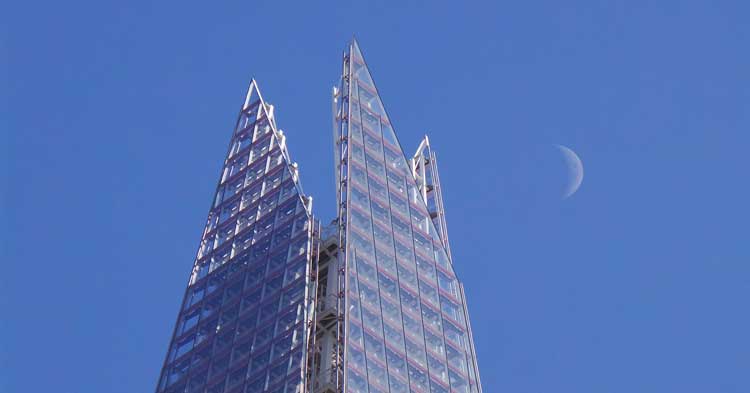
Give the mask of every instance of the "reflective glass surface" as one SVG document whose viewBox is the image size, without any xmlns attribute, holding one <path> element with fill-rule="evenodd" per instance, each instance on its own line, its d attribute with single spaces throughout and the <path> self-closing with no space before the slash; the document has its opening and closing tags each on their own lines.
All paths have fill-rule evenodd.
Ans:
<svg viewBox="0 0 750 393">
<path fill-rule="evenodd" d="M 311 216 L 300 189 L 280 133 L 276 129 L 270 108 L 262 99 L 253 80 L 237 123 L 213 201 L 173 336 L 156 392 L 207 392 L 212 393 L 235 392 L 302 392 L 307 338 L 308 301 L 311 237 Z"/>
<path fill-rule="evenodd" d="M 345 55 L 344 70 L 338 103 L 337 129 L 338 139 L 347 144 L 341 153 L 340 194 L 346 207 L 342 211 L 342 228 L 345 247 L 346 283 L 344 382 L 346 392 L 359 393 L 402 392 L 481 392 L 473 345 L 471 341 L 464 296 L 441 238 L 434 225 L 394 131 L 357 43 L 353 41 Z"/>
</svg>

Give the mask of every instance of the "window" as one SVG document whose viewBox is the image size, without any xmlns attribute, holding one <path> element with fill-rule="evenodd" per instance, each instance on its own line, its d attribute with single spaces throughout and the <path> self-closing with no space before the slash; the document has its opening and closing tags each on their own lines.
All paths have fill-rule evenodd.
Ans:
<svg viewBox="0 0 750 393">
<path fill-rule="evenodd" d="M 233 337 L 233 333 L 231 332 L 227 332 L 217 336 L 215 343 L 215 353 L 216 353 L 226 348 L 231 344 Z"/>
<path fill-rule="evenodd" d="M 378 279 L 380 287 L 381 292 L 384 292 L 391 296 L 396 296 L 398 292 L 398 288 L 396 282 L 391 278 L 382 273 L 378 273 Z"/>
<path fill-rule="evenodd" d="M 297 323 L 297 319 L 298 311 L 297 309 L 293 309 L 281 316 L 277 322 L 277 328 L 276 333 L 278 334 L 284 332 L 292 327 Z"/>
<path fill-rule="evenodd" d="M 444 355 L 444 348 L 442 338 L 434 334 L 429 331 L 425 331 L 425 336 L 428 349 L 435 353 L 439 355 Z"/>
<path fill-rule="evenodd" d="M 300 283 L 287 290 L 283 297 L 283 308 L 294 304 L 300 301 L 304 297 L 305 287 L 304 283 L 300 281 Z"/>
<path fill-rule="evenodd" d="M 279 207 L 279 214 L 278 212 L 279 221 L 285 220 L 294 215 L 296 211 L 298 200 L 293 200 Z"/>
<path fill-rule="evenodd" d="M 215 378 L 215 377 L 224 373 L 229 365 L 229 355 L 222 357 L 214 360 L 214 361 L 211 365 L 211 378 Z"/>
<path fill-rule="evenodd" d="M 437 289 L 425 281 L 420 279 L 420 285 L 421 298 L 429 302 L 434 306 L 437 307 L 438 303 L 438 296 Z"/>
<path fill-rule="evenodd" d="M 265 284 L 265 288 L 264 297 L 268 297 L 278 292 L 281 288 L 283 284 L 283 275 L 280 274 L 275 277 L 268 279 Z"/>
<path fill-rule="evenodd" d="M 218 235 L 218 245 L 224 244 L 227 240 L 231 239 L 234 234 L 235 227 L 234 222 L 230 224 L 225 226 L 221 228 L 220 229 Z"/>
<path fill-rule="evenodd" d="M 273 194 L 265 196 L 262 201 L 260 207 L 260 212 L 261 216 L 270 213 L 275 208 L 278 200 L 278 193 L 273 193 Z"/>
<path fill-rule="evenodd" d="M 380 162 L 380 158 L 369 154 L 367 154 L 367 163 L 368 171 L 371 175 L 379 177 L 384 179 L 385 173 L 385 169 L 384 165 Z"/>
<path fill-rule="evenodd" d="M 463 330 L 444 319 L 444 334 L 447 340 L 453 342 L 456 346 L 460 348 L 464 348 L 465 344 L 464 339 L 464 334 Z"/>
<path fill-rule="evenodd" d="M 309 227 L 310 221 L 307 216 L 308 215 L 302 214 L 296 219 L 295 220 L 295 226 L 294 233 L 295 235 L 299 233 L 308 229 Z"/>
<path fill-rule="evenodd" d="M 265 375 L 261 377 L 260 377 L 247 385 L 246 388 L 245 393 L 261 393 L 264 391 L 266 384 L 266 380 Z"/>
<path fill-rule="evenodd" d="M 256 132 L 255 139 L 256 141 L 262 137 L 264 135 L 268 134 L 271 130 L 271 128 L 268 122 L 268 119 L 264 117 L 261 121 L 260 119 L 258 125 Z M 263 111 L 261 113 L 259 116 L 265 116 Z"/>
<path fill-rule="evenodd" d="M 419 337 L 420 340 L 423 331 L 421 322 L 418 317 L 413 318 L 407 313 L 403 313 L 402 315 L 404 327 L 405 332 L 412 336 Z"/>
<path fill-rule="evenodd" d="M 456 280 L 439 270 L 438 271 L 438 282 L 441 289 L 447 292 L 452 295 L 457 297 L 458 293 L 457 288 L 457 284 Z"/>
<path fill-rule="evenodd" d="M 379 332 L 381 328 L 382 321 L 377 308 L 377 303 L 372 305 L 372 299 L 365 299 L 363 294 L 362 304 L 366 306 L 362 308 L 362 319 L 363 325 L 368 327 L 369 329 L 374 330 Z M 361 287 L 364 289 L 364 286 Z"/>
<path fill-rule="evenodd" d="M 223 310 L 222 315 L 220 320 L 220 324 L 221 326 L 225 326 L 227 325 L 236 318 L 239 312 L 239 303 L 236 305 Z"/>
<path fill-rule="evenodd" d="M 211 267 L 211 272 L 221 266 L 228 261 L 231 256 L 232 249 L 231 245 L 227 245 L 219 249 L 217 249 L 214 253 L 212 260 Z"/>
<path fill-rule="evenodd" d="M 371 228 L 370 218 L 356 210 L 357 209 L 352 209 L 350 213 L 351 215 L 351 223 L 355 225 L 360 229 L 364 231 L 369 231 Z"/>
<path fill-rule="evenodd" d="M 196 338 L 196 345 L 200 344 L 216 331 L 216 328 L 218 321 L 217 317 L 213 319 L 202 323 L 199 328 Z"/>
<path fill-rule="evenodd" d="M 306 238 L 302 238 L 298 240 L 293 242 L 290 247 L 290 258 L 292 258 L 296 256 L 300 256 L 305 254 L 307 247 L 307 243 L 308 239 Z"/>
<path fill-rule="evenodd" d="M 250 185 L 258 180 L 264 175 L 265 171 L 265 166 L 266 168 L 265 162 L 261 162 L 251 165 L 247 172 L 245 178 L 245 184 Z"/>
<path fill-rule="evenodd" d="M 184 316 L 181 331 L 180 329 L 180 334 L 182 334 L 193 328 L 193 327 L 197 325 L 200 315 L 200 310 L 196 310 Z"/>
<path fill-rule="evenodd" d="M 235 201 L 225 206 L 222 210 L 220 217 L 220 222 L 224 222 L 230 218 L 235 216 L 239 211 L 240 206 L 240 202 L 239 201 Z"/>
<path fill-rule="evenodd" d="M 365 144 L 368 152 L 378 153 L 382 153 L 382 146 L 378 138 L 374 137 L 368 133 L 365 133 L 364 136 Z M 367 111 L 363 111 L 363 118 L 365 119 L 365 123 L 369 127 L 374 130 L 378 130 L 379 126 L 379 122 L 378 119 L 371 115 Z"/>
<path fill-rule="evenodd" d="M 438 312 L 434 310 L 430 307 L 424 303 L 422 303 L 422 309 L 423 320 L 426 325 L 437 331 L 441 331 L 441 317 Z"/>
<path fill-rule="evenodd" d="M 256 226 L 256 238 L 260 239 L 262 237 L 269 233 L 273 227 L 274 223 L 274 217 L 269 217 L 260 220 Z"/>
<path fill-rule="evenodd" d="M 455 320 L 460 321 L 462 318 L 460 307 L 456 303 L 449 299 L 444 296 L 441 296 L 441 308 L 444 314 L 451 318 Z"/>
<path fill-rule="evenodd" d="M 245 341 L 234 346 L 232 353 L 232 362 L 235 363 L 240 359 L 244 358 L 246 356 L 250 353 L 251 346 L 251 342 L 249 339 Z"/>
<path fill-rule="evenodd" d="M 202 363 L 210 358 L 211 352 L 211 348 L 208 346 L 199 346 L 199 342 L 196 337 L 196 341 L 194 345 L 193 357 L 192 358 L 191 367 L 195 370 L 196 366 L 202 365 Z"/>
<path fill-rule="evenodd" d="M 269 259 L 269 272 L 273 272 L 284 267 L 286 263 L 287 259 L 287 250 L 285 247 L 283 250 L 275 252 Z"/>
<path fill-rule="evenodd" d="M 239 336 L 252 331 L 256 325 L 257 317 L 257 312 L 253 311 L 246 315 L 241 317 L 241 319 L 237 327 L 237 335 Z"/>
<path fill-rule="evenodd" d="M 357 160 L 361 163 L 365 162 L 364 150 L 359 145 L 355 144 L 350 144 L 351 150 L 351 154 L 353 159 Z"/>
<path fill-rule="evenodd" d="M 289 334 L 277 341 L 273 346 L 271 354 L 271 359 L 272 361 L 279 358 L 289 352 L 292 346 L 292 338 L 293 340 L 292 334 Z"/>
<path fill-rule="evenodd" d="M 265 190 L 273 190 L 281 184 L 284 171 L 282 170 L 278 170 L 273 173 L 266 176 L 265 183 Z"/>
<path fill-rule="evenodd" d="M 259 370 L 263 368 L 267 365 L 269 361 L 270 351 L 266 350 L 266 351 L 253 358 L 250 369 L 251 373 Z"/>
<path fill-rule="evenodd" d="M 269 373 L 269 383 L 272 384 L 279 382 L 286 374 L 288 366 L 288 362 L 284 362 L 279 365 L 272 367 Z M 283 385 L 275 391 L 283 392 Z"/>
<path fill-rule="evenodd" d="M 242 191 L 244 184 L 244 179 L 241 178 L 231 183 L 227 188 L 227 193 L 226 198 L 230 198 L 230 197 L 238 194 Z"/>
<path fill-rule="evenodd" d="M 230 388 L 244 381 L 244 379 L 246 372 L 247 367 L 246 366 L 230 372 L 227 383 L 227 386 Z"/>
<path fill-rule="evenodd" d="M 194 333 L 181 340 L 177 342 L 174 348 L 173 353 L 172 359 L 176 359 L 184 355 L 190 351 L 193 347 L 195 337 Z"/>
<path fill-rule="evenodd" d="M 242 208 L 244 209 L 252 205 L 257 202 L 260 198 L 262 189 L 262 185 L 258 184 L 244 192 L 242 198 Z"/>
<path fill-rule="evenodd" d="M 207 372 L 198 373 L 198 374 L 191 377 L 188 383 L 187 388 L 187 393 L 197 393 L 201 392 L 204 384 L 205 384 L 207 376 Z"/>
<path fill-rule="evenodd" d="M 416 273 L 403 265 L 399 263 L 398 266 L 399 280 L 400 284 L 412 289 L 416 289 Z"/>
<path fill-rule="evenodd" d="M 248 231 L 243 233 L 235 240 L 234 245 L 235 252 L 239 252 L 243 251 L 247 249 L 252 245 L 253 235 L 253 231 Z"/>
<path fill-rule="evenodd" d="M 207 287 L 207 294 L 213 293 L 214 291 L 222 286 L 226 278 L 226 272 L 223 271 L 213 274 L 209 280 Z"/>
<path fill-rule="evenodd" d="M 223 201 L 224 189 L 223 185 L 221 188 L 220 186 L 216 193 L 213 206 L 214 208 L 219 206 Z"/>
<path fill-rule="evenodd" d="M 285 285 L 286 285 L 297 279 L 301 277 L 305 274 L 305 270 L 307 266 L 306 261 L 302 260 L 288 268 L 286 273 L 285 280 Z"/>
<path fill-rule="evenodd" d="M 229 177 L 233 176 L 241 171 L 247 166 L 248 160 L 248 156 L 245 154 L 238 158 L 233 161 L 232 162 L 229 167 L 229 171 L 228 175 Z"/>
<path fill-rule="evenodd" d="M 283 243 L 290 239 L 292 234 L 292 225 L 291 223 L 282 228 L 276 230 L 273 241 L 272 247 L 278 246 Z"/>
<path fill-rule="evenodd" d="M 167 384 L 170 385 L 174 383 L 186 375 L 188 371 L 190 364 L 189 360 L 185 360 L 178 363 L 173 367 L 169 376 Z"/>
<path fill-rule="evenodd" d="M 255 222 L 257 213 L 257 209 L 250 209 L 241 215 L 238 220 L 238 232 L 242 231 L 250 226 Z M 249 231 L 251 235 L 253 231 Z"/>
<path fill-rule="evenodd" d="M 224 387 L 225 381 L 222 379 L 220 382 L 214 385 L 209 387 L 206 392 L 209 393 L 223 393 L 224 391 Z"/>
<path fill-rule="evenodd" d="M 453 347 L 452 345 L 447 345 L 446 350 L 448 361 L 453 367 L 465 373 L 467 371 L 466 360 L 466 354 L 462 351 Z"/>
<path fill-rule="evenodd" d="M 365 210 L 369 209 L 369 199 L 367 195 L 356 188 L 352 187 L 350 190 L 353 202 Z"/>
<path fill-rule="evenodd" d="M 351 178 L 357 183 L 363 187 L 367 187 L 366 176 L 364 170 L 355 165 L 351 165 L 353 166 L 350 166 L 350 170 Z"/>
<path fill-rule="evenodd" d="M 227 269 L 227 273 L 228 277 L 232 277 L 238 273 L 244 273 L 244 272 L 248 265 L 249 257 L 247 253 L 243 253 L 245 254 L 240 254 L 235 256 L 229 264 Z"/>
<path fill-rule="evenodd" d="M 191 288 L 185 308 L 188 308 L 196 304 L 202 300 L 205 293 L 205 288 L 202 284 L 201 286 Z"/>
<path fill-rule="evenodd" d="M 236 139 L 233 146 L 232 153 L 233 155 L 250 145 L 251 142 L 250 133 L 244 133 L 236 138 Z"/>
<path fill-rule="evenodd" d="M 404 343 L 404 338 L 402 332 L 389 324 L 384 324 L 384 330 L 387 341 L 389 345 L 399 348 L 403 351 Z"/>
<path fill-rule="evenodd" d="M 275 148 L 271 156 L 269 167 L 269 169 L 271 169 L 283 163 L 284 159 L 282 154 L 280 150 L 276 149 Z"/>
<path fill-rule="evenodd" d="M 265 257 L 268 252 L 270 248 L 270 237 L 266 237 L 265 239 L 260 241 L 256 243 L 252 249 L 252 254 L 254 258 L 261 258 Z"/>
<path fill-rule="evenodd" d="M 258 284 L 263 278 L 265 274 L 265 263 L 261 266 L 257 267 L 249 272 L 247 276 L 247 280 L 246 287 L 251 288 Z"/>
<path fill-rule="evenodd" d="M 270 147 L 271 138 L 267 138 L 263 140 L 256 142 L 254 146 L 251 149 L 251 162 L 257 161 L 267 153 Z"/>
<path fill-rule="evenodd" d="M 454 391 L 463 393 L 468 392 L 468 385 L 465 378 L 456 373 L 452 370 L 449 371 L 450 385 Z"/>
<path fill-rule="evenodd" d="M 410 364 L 409 363 L 408 369 L 411 382 L 425 391 L 427 388 L 427 376 L 425 372 Z"/>
<path fill-rule="evenodd" d="M 221 307 L 222 301 L 220 296 L 216 296 L 205 302 L 203 307 L 202 314 L 203 318 L 206 318 L 216 313 L 219 309 Z"/>
<path fill-rule="evenodd" d="M 385 363 L 384 354 L 384 346 L 380 339 L 365 332 L 365 338 L 366 350 L 369 355 L 373 355 L 377 359 Z"/>
</svg>

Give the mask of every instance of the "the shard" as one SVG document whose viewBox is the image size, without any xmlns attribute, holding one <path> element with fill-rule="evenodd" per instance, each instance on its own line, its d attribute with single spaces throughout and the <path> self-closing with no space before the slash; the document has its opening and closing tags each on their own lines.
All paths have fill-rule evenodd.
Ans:
<svg viewBox="0 0 750 393">
<path fill-rule="evenodd" d="M 405 155 L 356 41 L 352 41 L 344 52 L 342 77 L 333 91 L 334 156 L 337 198 L 337 217 L 323 227 L 312 216 L 312 198 L 302 193 L 297 166 L 289 157 L 283 132 L 277 128 L 273 107 L 262 100 L 256 82 L 252 81 L 238 118 L 164 365 L 156 393 L 345 393 L 437 393 L 482 391 L 463 287 L 456 276 L 451 255 L 435 154 L 426 135 L 414 154 Z"/>
<path fill-rule="evenodd" d="M 310 198 L 304 196 L 300 188 L 296 166 L 290 159 L 282 131 L 277 129 L 272 107 L 263 101 L 256 83 L 252 81 L 233 133 L 199 248 L 158 385 L 157 392 L 300 392 L 304 383 L 310 331 L 312 277 L 313 233 Z"/>
</svg>

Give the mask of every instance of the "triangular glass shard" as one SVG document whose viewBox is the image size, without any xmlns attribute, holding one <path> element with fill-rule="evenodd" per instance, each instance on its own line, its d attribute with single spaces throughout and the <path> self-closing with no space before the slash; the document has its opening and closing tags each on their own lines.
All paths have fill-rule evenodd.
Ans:
<svg viewBox="0 0 750 393">
<path fill-rule="evenodd" d="M 474 351 L 465 310 L 465 300 L 448 255 L 427 207 L 426 202 L 400 145 L 358 44 L 353 41 L 344 56 L 344 73 L 335 100 L 335 113 L 347 113 L 336 117 L 337 168 L 340 232 L 345 278 L 341 280 L 345 297 L 345 336 L 343 388 L 345 392 L 481 392 Z"/>
<path fill-rule="evenodd" d="M 305 382 L 309 329 L 311 275 L 312 219 L 309 200 L 302 194 L 295 165 L 290 160 L 283 134 L 276 129 L 271 107 L 262 100 L 257 84 L 253 79 L 240 111 L 207 220 L 157 391 L 166 393 L 192 391 L 223 392 L 246 388 L 251 392 L 300 391 Z"/>
</svg>

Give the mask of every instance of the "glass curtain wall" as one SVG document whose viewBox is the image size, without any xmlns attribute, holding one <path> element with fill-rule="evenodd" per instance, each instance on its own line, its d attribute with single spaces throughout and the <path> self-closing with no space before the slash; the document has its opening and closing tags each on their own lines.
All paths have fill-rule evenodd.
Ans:
<svg viewBox="0 0 750 393">
<path fill-rule="evenodd" d="M 308 297 L 313 285 L 309 280 L 311 267 L 312 223 L 310 200 L 304 196 L 299 185 L 296 167 L 290 160 L 283 134 L 276 127 L 272 107 L 264 102 L 253 79 L 241 109 L 211 206 L 194 265 L 156 391 L 168 393 L 303 392 L 308 332 L 307 324 L 311 311 Z"/>
<path fill-rule="evenodd" d="M 452 265 L 422 197 L 357 43 L 353 41 L 345 52 L 341 85 L 335 92 L 335 131 L 340 230 L 343 252 L 345 304 L 344 391 L 354 393 L 444 393 L 453 392 L 470 393 L 481 392 L 463 292 Z"/>
</svg>

